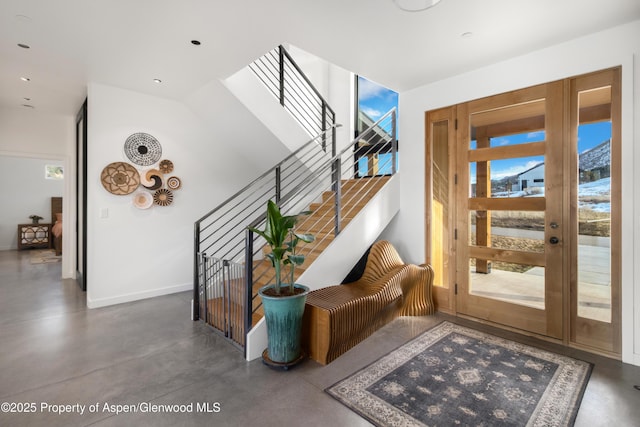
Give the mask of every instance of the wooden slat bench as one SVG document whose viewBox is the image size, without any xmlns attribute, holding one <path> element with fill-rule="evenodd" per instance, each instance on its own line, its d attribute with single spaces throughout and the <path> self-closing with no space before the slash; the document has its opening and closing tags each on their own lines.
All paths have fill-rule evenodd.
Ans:
<svg viewBox="0 0 640 427">
<path fill-rule="evenodd" d="M 371 248 L 362 277 L 355 282 L 313 290 L 308 295 L 304 314 L 303 337 L 303 344 L 311 358 L 322 364 L 329 363 L 363 340 L 384 325 L 399 316 L 417 316 L 433 314 L 434 308 L 431 292 L 433 277 L 433 269 L 427 265 L 404 264 L 394 247 L 388 241 L 378 241 Z"/>
</svg>

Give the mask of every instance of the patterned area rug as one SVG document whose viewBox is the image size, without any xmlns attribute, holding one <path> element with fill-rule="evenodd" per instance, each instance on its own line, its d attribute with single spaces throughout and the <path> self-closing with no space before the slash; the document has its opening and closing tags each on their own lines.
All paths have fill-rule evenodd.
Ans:
<svg viewBox="0 0 640 427">
<path fill-rule="evenodd" d="M 475 426 L 572 426 L 592 369 L 591 364 L 497 337 L 447 322 L 443 322 L 356 373 L 328 388 L 326 392 L 348 407 L 378 426 L 447 426 L 452 425 Z"/>
</svg>

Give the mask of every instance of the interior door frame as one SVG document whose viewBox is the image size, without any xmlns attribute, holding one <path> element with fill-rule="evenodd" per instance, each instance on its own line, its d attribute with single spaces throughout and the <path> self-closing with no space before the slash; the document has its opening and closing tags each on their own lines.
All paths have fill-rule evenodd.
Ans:
<svg viewBox="0 0 640 427">
<path fill-rule="evenodd" d="M 76 246 L 75 273 L 78 285 L 83 291 L 87 290 L 86 270 L 87 266 L 87 162 L 87 122 L 88 118 L 87 109 L 87 100 L 86 98 L 76 117 L 76 222 L 75 226 Z"/>
</svg>

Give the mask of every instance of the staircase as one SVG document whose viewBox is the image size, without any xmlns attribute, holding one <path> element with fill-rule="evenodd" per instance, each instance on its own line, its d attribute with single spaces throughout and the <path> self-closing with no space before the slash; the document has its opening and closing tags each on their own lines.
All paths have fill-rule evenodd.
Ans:
<svg viewBox="0 0 640 427">
<path fill-rule="evenodd" d="M 337 154 L 335 114 L 319 95 L 314 98 L 320 105 L 305 107 L 310 111 L 319 111 L 313 125 L 305 128 L 308 132 L 315 127 L 321 129 L 317 135 L 233 196 L 198 220 L 194 226 L 194 273 L 193 320 L 202 319 L 244 352 L 248 360 L 258 357 L 265 345 L 266 329 L 258 288 L 274 282 L 274 270 L 265 256 L 267 249 L 262 239 L 246 227 L 264 228 L 266 202 L 271 199 L 278 204 L 283 215 L 293 215 L 306 210 L 313 211 L 310 215 L 300 218 L 296 231 L 315 235 L 315 242 L 298 245 L 298 252 L 306 256 L 304 265 L 296 268 L 294 277 L 312 289 L 340 282 L 393 217 L 399 208 L 399 182 L 395 177 L 397 160 L 396 111 L 390 111 Z M 278 50 L 280 61 L 292 61 L 281 46 Z M 293 99 L 299 100 L 289 95 L 279 99 L 283 106 Z M 292 85 L 286 86 L 279 93 L 289 93 Z M 280 73 L 280 84 L 286 83 L 281 79 L 289 73 Z M 311 84 L 304 76 L 297 81 Z M 288 70 L 300 71 L 295 65 Z"/>
</svg>

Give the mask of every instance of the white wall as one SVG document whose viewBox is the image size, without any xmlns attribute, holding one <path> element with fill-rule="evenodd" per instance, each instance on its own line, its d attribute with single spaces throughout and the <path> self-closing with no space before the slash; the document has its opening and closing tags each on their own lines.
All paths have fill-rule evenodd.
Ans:
<svg viewBox="0 0 640 427">
<path fill-rule="evenodd" d="M 640 108 L 633 107 L 640 104 L 640 71 L 638 61 L 640 53 L 640 20 L 635 22 L 568 42 L 418 88 L 400 94 L 400 109 L 399 124 L 403 137 L 401 164 L 402 178 L 401 211 L 382 236 L 393 242 L 405 261 L 419 263 L 425 261 L 425 200 L 424 177 L 425 170 L 424 129 L 424 112 L 475 99 L 602 69 L 622 65 L 622 179 L 623 183 L 622 194 L 623 205 L 622 222 L 623 235 L 622 248 L 622 275 L 623 361 L 640 365 L 640 315 L 635 315 L 640 309 L 640 280 L 633 280 L 640 278 L 640 189 L 638 172 L 634 172 L 634 164 L 640 164 L 640 149 L 633 149 L 640 141 L 640 126 L 633 125 L 640 122 Z"/>
<path fill-rule="evenodd" d="M 238 97 L 231 92 L 225 83 L 217 80 L 213 80 L 192 94 L 185 98 L 184 102 L 191 111 L 205 123 L 209 130 L 210 139 L 220 142 L 227 142 L 231 149 L 243 154 L 243 158 L 253 167 L 254 179 L 273 166 L 290 153 L 272 131 L 259 120 L 243 103 Z M 297 129 L 300 133 L 294 141 L 299 145 L 309 139 L 302 130 Z M 269 104 L 275 104 L 280 114 L 282 109 L 269 92 Z M 265 94 L 258 92 L 258 98 Z"/>
<path fill-rule="evenodd" d="M 254 165 L 234 149 L 234 141 L 212 134 L 206 124 L 182 103 L 91 82 L 88 89 L 88 153 L 87 288 L 87 303 L 90 308 L 192 289 L 193 259 L 193 225 L 196 220 L 255 177 Z M 131 196 L 117 196 L 105 191 L 100 181 L 100 173 L 107 164 L 117 161 L 128 161 L 123 149 L 126 138 L 137 131 L 152 134 L 162 144 L 163 158 L 174 161 L 174 174 L 182 179 L 182 188 L 174 191 L 174 203 L 167 207 L 154 206 L 147 210 L 140 210 L 133 206 Z"/>
<path fill-rule="evenodd" d="M 5 201 L 0 216 L 0 250 L 10 250 L 17 249 L 17 224 L 31 223 L 30 215 L 34 214 L 43 217 L 40 223 L 51 223 L 52 219 L 51 212 L 51 196 L 63 197 L 64 188 L 64 180 L 57 180 L 45 179 L 45 165 L 57 165 L 62 166 L 63 161 L 6 156 L 0 155 L 0 182 L 5 183 L 2 194 Z"/>
<path fill-rule="evenodd" d="M 35 110 L 22 107 L 20 108 L 0 108 L 0 153 L 28 156 L 39 158 L 61 158 L 68 155 L 68 142 L 74 139 L 74 118 L 70 116 L 47 114 L 42 114 Z"/>
</svg>

